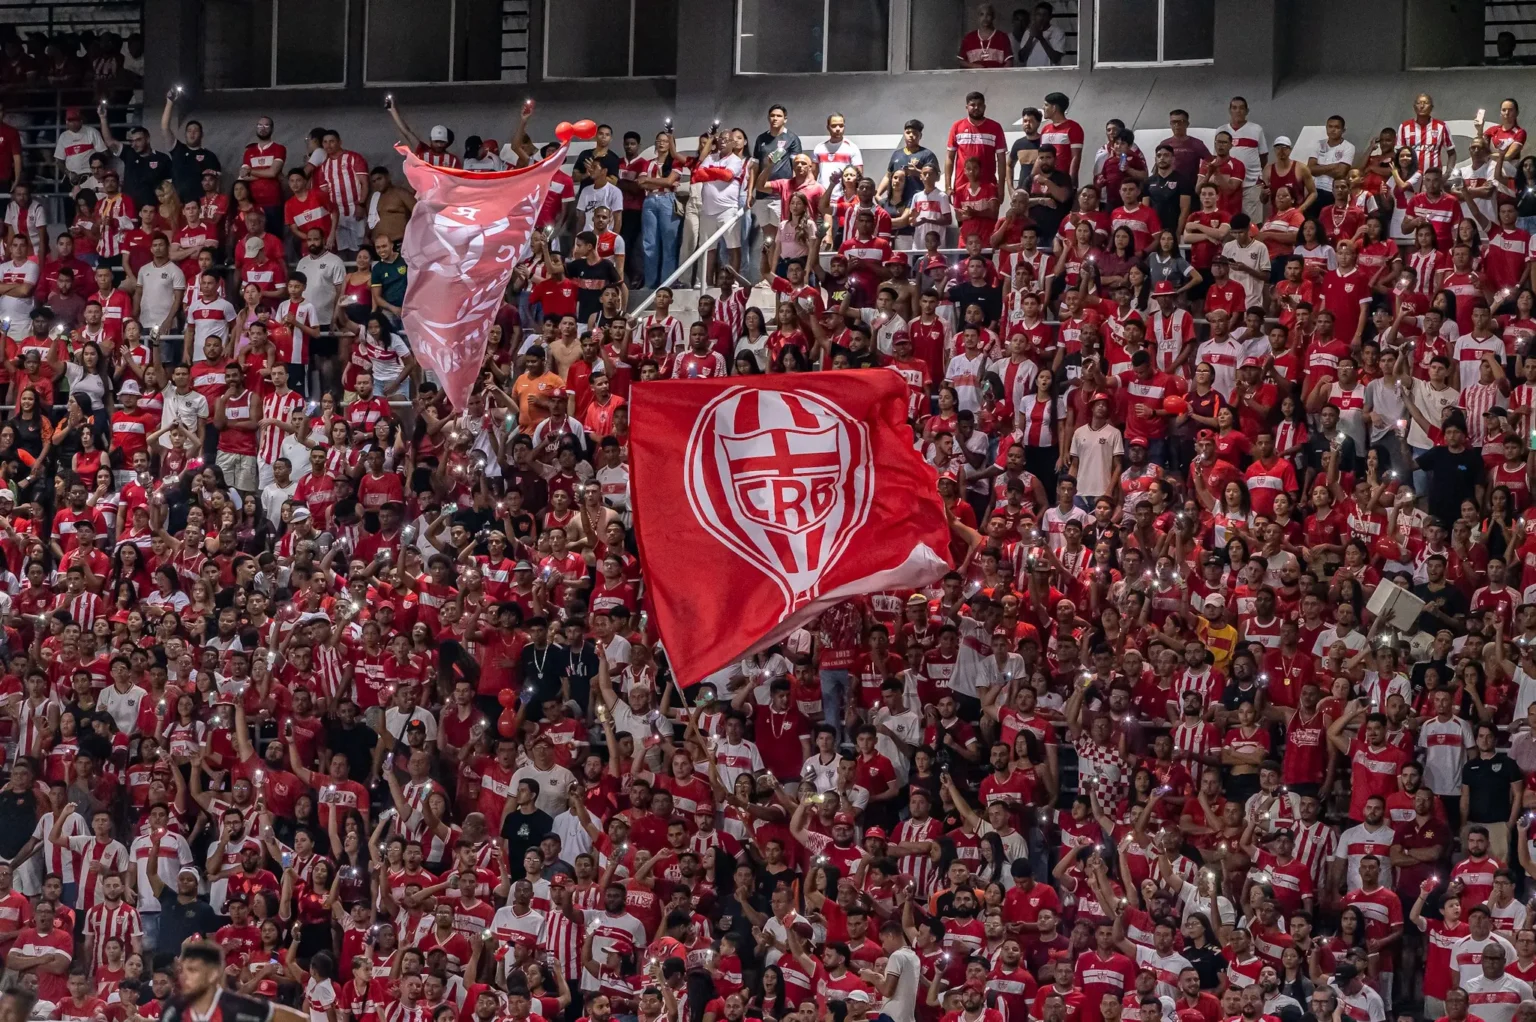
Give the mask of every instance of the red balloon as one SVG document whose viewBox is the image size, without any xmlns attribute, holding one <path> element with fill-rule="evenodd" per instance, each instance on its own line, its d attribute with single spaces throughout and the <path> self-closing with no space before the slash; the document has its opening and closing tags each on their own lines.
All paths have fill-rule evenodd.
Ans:
<svg viewBox="0 0 1536 1022">
<path fill-rule="evenodd" d="M 501 737 L 508 738 L 514 737 L 517 733 L 518 727 L 515 721 L 504 719 L 498 721 L 497 729 Z"/>
<path fill-rule="evenodd" d="M 556 138 L 563 143 L 568 143 L 575 134 L 575 129 L 571 122 L 563 121 L 556 125 L 555 132 Z"/>
<path fill-rule="evenodd" d="M 507 688 L 500 691 L 497 697 L 501 706 L 505 708 L 511 708 L 516 704 L 518 696 L 516 691 L 510 688 Z"/>
<path fill-rule="evenodd" d="M 576 122 L 573 126 L 576 137 L 583 139 L 591 139 L 595 138 L 597 127 L 596 123 L 589 119 L 584 119 Z"/>
<path fill-rule="evenodd" d="M 1173 415 L 1179 415 L 1185 413 L 1188 409 L 1188 403 L 1185 397 L 1179 394 L 1169 394 L 1164 397 L 1162 405 L 1164 411 Z"/>
</svg>

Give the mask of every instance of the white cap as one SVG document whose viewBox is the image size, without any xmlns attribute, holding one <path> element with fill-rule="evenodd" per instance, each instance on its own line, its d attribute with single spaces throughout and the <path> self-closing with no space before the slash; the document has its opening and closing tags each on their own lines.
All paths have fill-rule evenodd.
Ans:
<svg viewBox="0 0 1536 1022">
<path fill-rule="evenodd" d="M 445 125 L 434 125 L 430 130 L 429 135 L 430 142 L 449 142 L 449 132 Z"/>
<path fill-rule="evenodd" d="M 137 381 L 133 379 L 128 379 L 120 386 L 119 395 L 140 395 L 142 391 Z"/>
<path fill-rule="evenodd" d="M 1290 138 L 1282 135 L 1274 139 L 1272 145 L 1279 146 L 1292 147 L 1292 142 Z"/>
<path fill-rule="evenodd" d="M 312 516 L 310 510 L 306 507 L 298 507 L 293 510 L 290 516 L 290 523 L 310 519 Z"/>
<path fill-rule="evenodd" d="M 1204 602 L 1207 609 L 1216 608 L 1224 608 L 1226 605 L 1226 598 L 1221 594 L 1212 594 L 1206 597 Z"/>
</svg>

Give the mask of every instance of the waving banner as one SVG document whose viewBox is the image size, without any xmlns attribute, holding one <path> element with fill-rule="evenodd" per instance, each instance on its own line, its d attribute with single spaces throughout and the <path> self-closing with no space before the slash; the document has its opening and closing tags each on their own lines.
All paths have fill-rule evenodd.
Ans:
<svg viewBox="0 0 1536 1022">
<path fill-rule="evenodd" d="M 773 644 L 846 597 L 887 589 L 927 585 L 950 569 L 948 526 L 934 471 L 915 450 L 906 415 L 907 387 L 898 373 L 880 369 L 635 384 L 632 391 L 633 421 L 645 424 L 631 434 L 632 497 L 641 559 L 667 655 L 680 683 L 688 685 L 743 656 Z"/>
<path fill-rule="evenodd" d="M 515 264 L 523 258 L 552 178 L 565 159 L 570 137 L 589 137 L 584 130 L 591 122 L 579 122 L 574 126 L 562 123 L 556 131 L 563 146 L 546 158 L 530 166 L 497 172 L 478 172 L 428 165 L 403 146 L 395 147 L 404 157 L 404 172 L 418 198 L 405 232 L 402 253 L 409 271 L 403 308 L 405 332 L 419 363 L 433 372 L 456 409 L 462 409 L 482 367 L 487 338 Z"/>
</svg>

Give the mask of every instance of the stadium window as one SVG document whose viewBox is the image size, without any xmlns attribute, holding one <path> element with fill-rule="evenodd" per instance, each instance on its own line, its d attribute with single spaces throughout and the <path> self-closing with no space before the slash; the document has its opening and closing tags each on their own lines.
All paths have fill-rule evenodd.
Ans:
<svg viewBox="0 0 1536 1022">
<path fill-rule="evenodd" d="M 1078 0 L 1057 0 L 991 5 L 991 27 L 982 26 L 978 6 L 970 0 L 924 0 L 912 3 L 908 29 L 910 70 L 936 70 L 970 67 L 1076 68 L 1078 61 Z M 1007 53 L 1008 63 L 998 63 Z"/>
<path fill-rule="evenodd" d="M 203 5 L 201 42 L 205 87 L 218 90 L 284 87 L 341 87 L 346 83 L 347 44 L 348 0 L 208 0 Z"/>
<path fill-rule="evenodd" d="M 781 74 L 883 72 L 889 69 L 890 0 L 739 0 L 737 11 L 737 74 Z"/>
<path fill-rule="evenodd" d="M 643 77 L 673 77 L 676 73 L 677 0 L 552 0 L 544 7 L 544 77 L 552 79 L 597 79 Z"/>
<path fill-rule="evenodd" d="M 521 51 L 526 45 L 525 30 L 526 0 L 369 0 L 366 9 L 364 80 L 369 85 L 426 84 L 523 80 L 522 70 L 513 71 L 512 64 L 522 64 Z M 509 45 L 520 51 L 516 61 L 504 61 Z"/>
<path fill-rule="evenodd" d="M 1213 62 L 1215 0 L 1099 0 L 1095 5 L 1095 65 L 1109 67 L 1208 64 Z"/>
<path fill-rule="evenodd" d="M 1412 0 L 1407 5 L 1406 28 L 1406 63 L 1411 69 L 1428 69 L 1485 66 L 1529 66 L 1536 63 L 1536 26 L 1526 5 L 1503 2 L 1479 2 L 1475 0 L 1455 5 Z"/>
</svg>

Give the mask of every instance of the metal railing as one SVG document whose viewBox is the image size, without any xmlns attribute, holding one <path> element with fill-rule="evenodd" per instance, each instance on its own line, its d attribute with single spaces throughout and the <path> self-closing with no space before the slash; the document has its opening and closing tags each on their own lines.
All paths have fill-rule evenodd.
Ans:
<svg viewBox="0 0 1536 1022">
<path fill-rule="evenodd" d="M 669 288 L 696 264 L 702 258 L 713 251 L 729 230 L 735 227 L 746 214 L 748 208 L 744 207 L 736 211 L 707 239 L 699 244 L 694 252 L 677 267 L 675 271 L 659 284 L 657 288 L 629 313 L 630 316 L 639 316 L 654 302 L 656 291 L 663 287 Z"/>
</svg>

